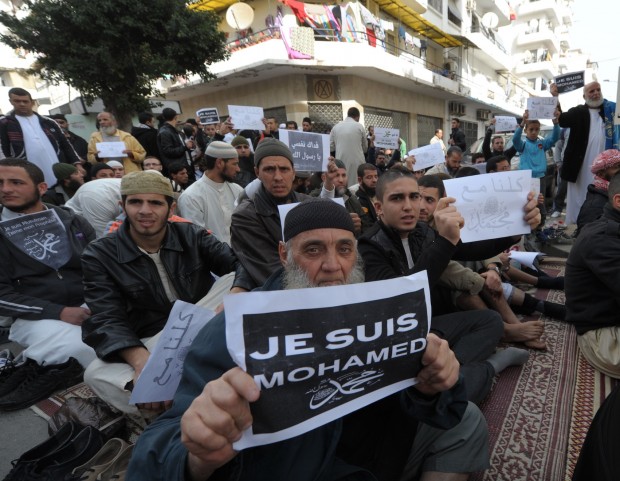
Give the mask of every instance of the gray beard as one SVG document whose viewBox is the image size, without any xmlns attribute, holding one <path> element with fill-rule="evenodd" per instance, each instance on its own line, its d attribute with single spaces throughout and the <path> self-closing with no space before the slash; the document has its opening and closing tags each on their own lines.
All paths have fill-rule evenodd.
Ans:
<svg viewBox="0 0 620 481">
<path fill-rule="evenodd" d="M 112 136 L 116 133 L 116 129 L 117 130 L 115 126 L 111 126 L 107 127 L 100 127 L 100 132 L 105 135 L 108 136 Z"/>
<path fill-rule="evenodd" d="M 601 106 L 605 100 L 602 98 L 598 100 L 586 100 L 586 105 L 590 108 L 597 108 Z"/>
<path fill-rule="evenodd" d="M 294 263 L 290 257 L 289 258 L 285 266 L 282 283 L 285 290 L 319 287 L 311 282 L 308 277 L 307 272 Z M 358 255 L 356 263 L 346 280 L 346 284 L 352 284 L 363 283 L 365 279 L 363 261 L 360 255 Z"/>
</svg>

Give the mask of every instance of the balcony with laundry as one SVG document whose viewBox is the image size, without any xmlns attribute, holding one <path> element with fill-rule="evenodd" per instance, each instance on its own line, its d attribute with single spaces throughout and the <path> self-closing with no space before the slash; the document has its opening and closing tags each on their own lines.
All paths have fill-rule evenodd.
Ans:
<svg viewBox="0 0 620 481">
<path fill-rule="evenodd" d="M 462 38 L 443 31 L 415 10 L 419 5 L 411 0 L 394 2 L 383 0 L 374 1 L 374 14 L 358 1 L 340 5 L 309 4 L 291 0 L 281 0 L 275 8 L 273 2 L 252 2 L 253 20 L 248 24 L 233 28 L 223 22 L 221 29 L 227 33 L 230 56 L 226 61 L 211 64 L 210 69 L 218 78 L 206 84 L 199 78 L 176 79 L 169 90 L 168 97 L 179 100 L 204 93 L 246 85 L 258 81 L 270 81 L 293 74 L 320 75 L 343 75 L 356 76 L 417 92 L 437 98 L 452 99 L 469 95 L 474 85 L 446 62 L 445 53 L 451 49 L 457 49 L 463 45 Z M 228 0 L 218 0 L 222 16 L 228 16 L 223 6 Z M 488 102 L 488 95 L 479 100 Z M 206 0 L 207 5 L 217 0 Z"/>
</svg>

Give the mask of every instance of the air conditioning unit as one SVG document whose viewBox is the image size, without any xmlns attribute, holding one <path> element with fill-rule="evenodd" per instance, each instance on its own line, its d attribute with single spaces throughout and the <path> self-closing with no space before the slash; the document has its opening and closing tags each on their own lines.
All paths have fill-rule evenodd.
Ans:
<svg viewBox="0 0 620 481">
<path fill-rule="evenodd" d="M 489 120 L 491 113 L 491 111 L 483 109 L 478 109 L 477 112 L 477 120 L 481 120 L 484 121 Z"/>
</svg>

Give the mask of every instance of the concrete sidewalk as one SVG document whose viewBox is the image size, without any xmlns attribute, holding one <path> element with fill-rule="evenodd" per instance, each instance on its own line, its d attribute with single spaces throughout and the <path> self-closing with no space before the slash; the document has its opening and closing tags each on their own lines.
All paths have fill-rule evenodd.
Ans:
<svg viewBox="0 0 620 481">
<path fill-rule="evenodd" d="M 16 460 L 25 452 L 31 448 L 39 444 L 49 437 L 46 421 L 29 408 L 11 412 L 0 412 L 0 431 L 2 434 L 2 439 L 0 443 L 0 479 L 4 479 L 12 467 L 11 461 Z M 18 344 L 10 342 L 0 346 L 1 349 L 10 349 L 16 356 L 22 349 Z"/>
</svg>

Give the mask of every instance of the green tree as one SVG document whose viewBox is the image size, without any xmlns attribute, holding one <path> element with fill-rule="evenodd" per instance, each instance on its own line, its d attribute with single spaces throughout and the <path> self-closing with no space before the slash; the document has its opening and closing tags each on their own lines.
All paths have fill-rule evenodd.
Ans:
<svg viewBox="0 0 620 481">
<path fill-rule="evenodd" d="M 205 81 L 214 78 L 208 69 L 209 63 L 226 59 L 225 36 L 218 30 L 219 18 L 214 12 L 189 9 L 185 0 L 25 0 L 22 12 L 15 16 L 5 12 L 0 13 L 0 23 L 9 29 L 6 35 L 0 35 L 0 40 L 13 48 L 23 48 L 37 55 L 38 60 L 33 67 L 33 72 L 54 83 L 63 81 L 78 90 L 89 103 L 98 97 L 102 99 L 106 109 L 115 114 L 122 129 L 131 125 L 131 114 L 149 108 L 147 98 L 159 94 L 152 82 L 163 76 L 186 76 L 197 73 Z"/>
</svg>

